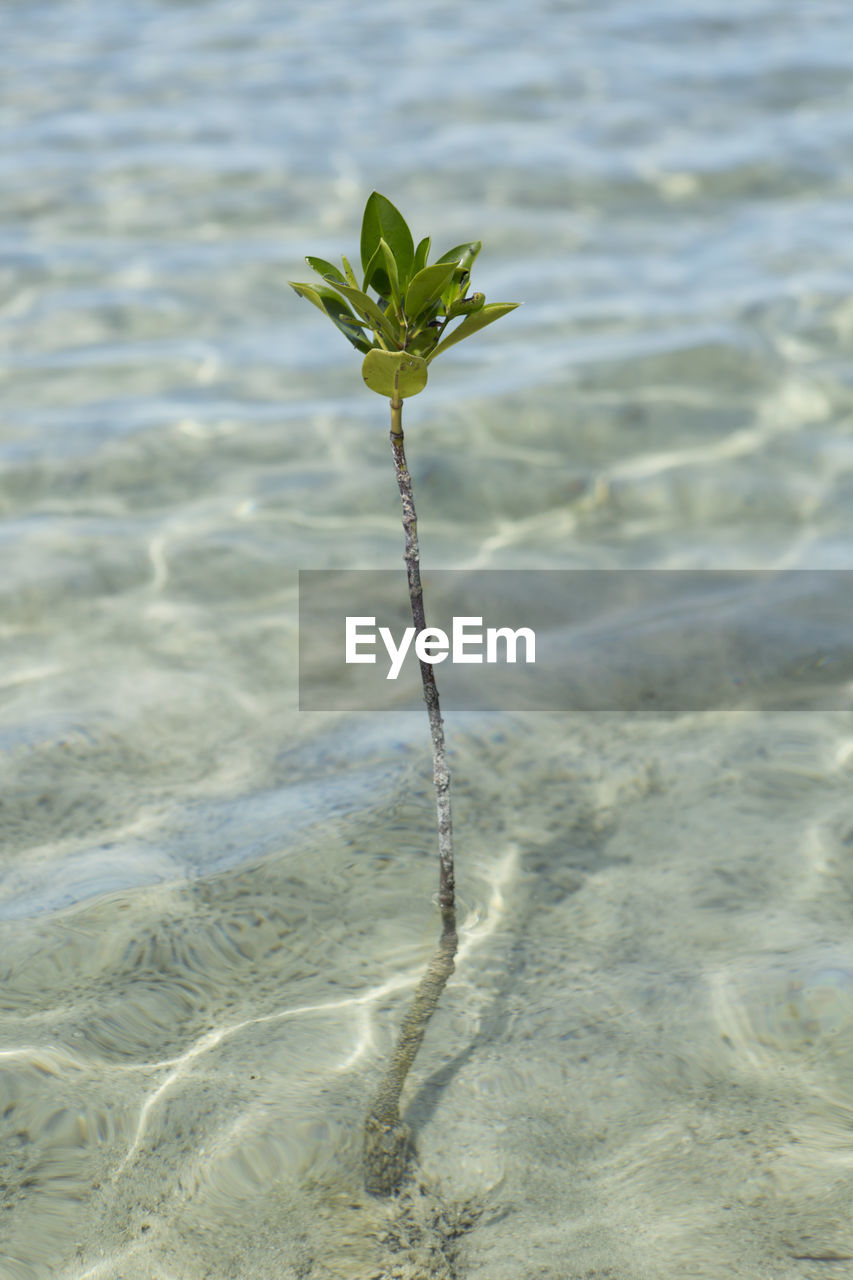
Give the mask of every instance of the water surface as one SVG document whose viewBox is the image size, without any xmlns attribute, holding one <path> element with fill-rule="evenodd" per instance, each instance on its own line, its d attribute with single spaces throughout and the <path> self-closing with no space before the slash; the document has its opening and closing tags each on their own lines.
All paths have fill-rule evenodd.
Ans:
<svg viewBox="0 0 853 1280">
<path fill-rule="evenodd" d="M 850 945 L 853 735 L 846 712 L 449 716 L 463 929 L 459 963 L 406 1092 L 424 1187 L 396 1206 L 369 1201 L 359 1189 L 363 1106 L 437 933 L 431 768 L 421 715 L 296 712 L 297 569 L 399 567 L 402 540 L 382 402 L 366 394 L 348 344 L 285 284 L 307 274 L 302 255 L 355 255 L 362 205 L 371 188 L 386 192 L 441 247 L 482 236 L 478 288 L 525 307 L 432 367 L 428 392 L 405 407 L 424 561 L 434 568 L 849 569 L 851 558 L 852 16 L 834 0 L 556 2 L 354 7 L 339 3 L 3 2 L 0 271 L 4 358 L 0 399 L 0 793 L 0 1145 L 3 1155 L 0 1273 L 11 1280 L 291 1279 L 412 1274 L 487 1280 L 847 1275 L 853 1250 L 849 1221 L 853 950 Z"/>
</svg>

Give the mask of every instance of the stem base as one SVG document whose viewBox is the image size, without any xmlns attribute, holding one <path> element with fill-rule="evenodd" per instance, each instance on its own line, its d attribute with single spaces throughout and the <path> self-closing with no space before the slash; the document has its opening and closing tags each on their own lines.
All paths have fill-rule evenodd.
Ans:
<svg viewBox="0 0 853 1280">
<path fill-rule="evenodd" d="M 404 1180 L 413 1149 L 411 1130 L 399 1117 L 390 1121 L 380 1120 L 372 1113 L 367 1116 L 364 1133 L 364 1159 L 365 1187 L 369 1194 L 380 1196 L 388 1196 L 397 1190 Z"/>
</svg>

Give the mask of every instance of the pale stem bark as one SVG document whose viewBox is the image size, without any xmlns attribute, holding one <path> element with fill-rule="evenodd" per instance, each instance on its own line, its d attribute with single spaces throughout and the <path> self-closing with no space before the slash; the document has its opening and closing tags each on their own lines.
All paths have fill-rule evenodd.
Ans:
<svg viewBox="0 0 853 1280">
<path fill-rule="evenodd" d="M 405 1079 L 424 1037 L 426 1027 L 453 969 L 457 943 L 455 908 L 455 891 L 449 773 L 447 766 L 443 723 L 432 663 L 419 662 L 431 736 L 438 826 L 439 878 L 438 901 L 442 918 L 442 934 L 425 974 L 416 989 L 387 1069 L 366 1118 L 364 1151 L 365 1183 L 369 1193 L 387 1195 L 398 1188 L 405 1175 L 411 1150 L 411 1133 L 400 1117 L 399 1102 Z M 405 539 L 405 558 L 412 616 L 416 633 L 426 628 L 426 622 L 420 572 L 417 522 L 411 479 L 406 462 L 402 424 L 402 400 L 391 400 L 391 443 L 398 486 L 401 498 Z"/>
</svg>

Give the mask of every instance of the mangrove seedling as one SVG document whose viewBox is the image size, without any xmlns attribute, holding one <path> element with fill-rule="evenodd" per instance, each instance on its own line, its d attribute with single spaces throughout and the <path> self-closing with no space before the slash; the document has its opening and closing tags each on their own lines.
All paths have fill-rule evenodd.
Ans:
<svg viewBox="0 0 853 1280">
<path fill-rule="evenodd" d="M 390 400 L 390 438 L 396 478 L 401 499 L 408 587 L 413 622 L 417 635 L 426 628 L 415 506 L 411 479 L 406 460 L 402 422 L 403 401 L 425 389 L 430 364 L 438 355 L 515 309 L 516 303 L 486 303 L 483 293 L 469 291 L 473 264 L 482 246 L 478 240 L 454 246 L 430 264 L 431 239 L 427 236 L 415 246 L 409 227 L 397 208 L 385 197 L 374 191 L 366 201 L 361 230 L 361 283 L 344 256 L 341 269 L 324 259 L 310 256 L 306 259 L 322 283 L 290 283 L 297 294 L 318 306 L 363 356 L 362 376 L 369 389 Z M 432 663 L 419 662 L 430 729 L 438 825 L 440 939 L 423 978 L 417 986 L 388 1065 L 366 1117 L 364 1136 L 364 1174 L 367 1191 L 384 1196 L 398 1189 L 405 1176 L 411 1152 L 411 1133 L 400 1117 L 399 1102 L 404 1082 L 425 1034 L 426 1027 L 454 967 L 457 941 L 450 785 L 442 717 Z"/>
</svg>

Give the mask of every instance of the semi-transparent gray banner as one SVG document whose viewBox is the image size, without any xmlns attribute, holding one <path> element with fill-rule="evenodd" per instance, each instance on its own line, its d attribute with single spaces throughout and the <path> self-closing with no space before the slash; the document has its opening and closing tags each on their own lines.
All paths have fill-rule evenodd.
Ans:
<svg viewBox="0 0 853 1280">
<path fill-rule="evenodd" d="M 734 708 L 776 710 L 849 708 L 853 702 L 853 571 L 671 571 L 667 570 L 511 571 L 435 571 L 422 573 L 428 633 L 418 635 L 413 627 L 405 571 L 323 571 L 299 572 L 299 694 L 301 710 L 392 710 L 422 706 L 419 658 L 433 663 L 443 710 L 652 711 L 671 712 Z"/>
</svg>

